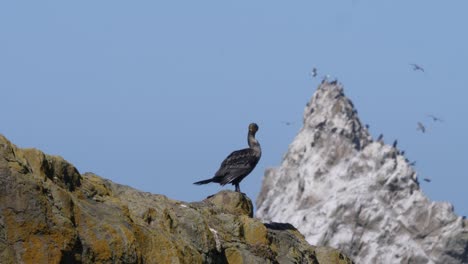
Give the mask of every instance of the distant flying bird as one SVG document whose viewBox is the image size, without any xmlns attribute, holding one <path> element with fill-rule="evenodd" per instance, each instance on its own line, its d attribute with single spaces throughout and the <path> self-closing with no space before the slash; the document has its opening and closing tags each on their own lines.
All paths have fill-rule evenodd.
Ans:
<svg viewBox="0 0 468 264">
<path fill-rule="evenodd" d="M 396 148 L 397 146 L 398 141 L 396 140 L 394 141 L 392 146 L 394 147 L 392 148 Z"/>
<path fill-rule="evenodd" d="M 313 75 L 311 76 L 315 78 L 316 77 L 318 73 L 317 74 L 317 69 L 314 67 L 312 70 L 311 74 Z"/>
<path fill-rule="evenodd" d="M 429 114 L 427 116 L 431 118 L 434 122 L 444 122 L 444 120 L 433 115 Z"/>
<path fill-rule="evenodd" d="M 250 123 L 248 130 L 248 142 L 249 148 L 238 150 L 231 153 L 222 163 L 215 176 L 210 179 L 200 181 L 193 183 L 199 185 L 214 182 L 223 185 L 230 183 L 235 186 L 235 191 L 240 193 L 240 183 L 256 166 L 261 156 L 261 148 L 259 143 L 255 137 L 255 135 L 258 130 L 258 125 L 254 123 Z"/>
<path fill-rule="evenodd" d="M 419 71 L 417 70 L 424 72 L 424 68 L 417 64 L 411 64 L 409 65 L 413 66 L 413 70 L 415 71 Z"/>
<path fill-rule="evenodd" d="M 417 123 L 418 127 L 417 125 L 417 130 L 419 130 L 423 133 L 425 133 L 426 129 L 424 125 L 420 122 Z"/>
<path fill-rule="evenodd" d="M 423 180 L 427 182 L 431 182 L 431 179 L 429 178 L 423 178 Z"/>
<path fill-rule="evenodd" d="M 294 122 L 287 121 L 283 121 L 281 122 L 287 126 L 294 124 Z"/>
</svg>

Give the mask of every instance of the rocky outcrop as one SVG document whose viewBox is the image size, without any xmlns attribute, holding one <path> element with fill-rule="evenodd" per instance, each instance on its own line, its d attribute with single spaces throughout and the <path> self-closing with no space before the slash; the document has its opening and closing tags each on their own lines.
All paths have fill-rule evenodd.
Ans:
<svg viewBox="0 0 468 264">
<path fill-rule="evenodd" d="M 60 157 L 47 155 L 35 149 L 19 149 L 0 134 L 0 258 L 2 264 L 19 263 L 322 263 L 351 263 L 351 260 L 335 249 L 310 246 L 299 232 L 290 224 L 264 223 L 252 217 L 254 209 L 249 198 L 242 194 L 230 191 L 222 191 L 200 202 L 191 203 L 173 200 L 161 195 L 142 192 L 107 180 L 90 173 L 80 174 L 75 167 Z"/>
<path fill-rule="evenodd" d="M 416 172 L 395 143 L 387 146 L 382 139 L 373 140 L 366 127 L 361 123 L 352 102 L 344 94 L 343 87 L 335 82 L 324 81 L 319 87 L 305 109 L 303 127 L 290 146 L 280 167 L 267 170 L 263 180 L 262 190 L 257 200 L 257 208 L 256 216 L 265 221 L 287 221 L 296 226 L 310 244 L 335 247 L 349 255 L 358 263 L 376 263 L 397 264 L 404 263 L 423 264 L 432 263 L 455 264 L 468 263 L 468 234 L 467 221 L 454 213 L 452 205 L 448 203 L 432 202 L 421 191 Z"/>
</svg>

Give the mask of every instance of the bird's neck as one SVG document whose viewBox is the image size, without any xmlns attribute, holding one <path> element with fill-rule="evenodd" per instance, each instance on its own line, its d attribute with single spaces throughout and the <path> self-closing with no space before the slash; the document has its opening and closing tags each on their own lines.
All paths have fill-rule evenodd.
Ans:
<svg viewBox="0 0 468 264">
<path fill-rule="evenodd" d="M 248 143 L 249 147 L 259 153 L 261 153 L 261 149 L 260 145 L 258 141 L 253 133 L 249 133 L 248 136 Z"/>
</svg>

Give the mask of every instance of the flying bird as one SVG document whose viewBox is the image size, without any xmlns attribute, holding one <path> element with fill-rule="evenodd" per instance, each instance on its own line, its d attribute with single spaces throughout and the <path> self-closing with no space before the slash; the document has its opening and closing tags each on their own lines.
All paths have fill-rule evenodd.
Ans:
<svg viewBox="0 0 468 264">
<path fill-rule="evenodd" d="M 444 120 L 440 118 L 430 114 L 426 115 L 431 118 L 434 122 L 444 122 Z"/>
<path fill-rule="evenodd" d="M 429 178 L 423 178 L 423 180 L 427 182 L 431 182 L 431 179 Z"/>
<path fill-rule="evenodd" d="M 393 145 L 392 144 L 393 148 L 394 148 L 398 147 L 397 146 L 398 141 L 396 140 L 394 140 Z"/>
<path fill-rule="evenodd" d="M 317 74 L 317 69 L 314 67 L 312 70 L 311 74 L 313 78 L 314 77 L 315 78 L 316 77 L 318 73 Z"/>
<path fill-rule="evenodd" d="M 425 133 L 426 129 L 424 125 L 420 122 L 418 122 L 417 125 L 417 130 L 419 130 L 423 133 Z"/>
<path fill-rule="evenodd" d="M 205 184 L 212 182 L 219 183 L 220 185 L 224 185 L 230 183 L 235 186 L 235 191 L 240 193 L 240 183 L 256 166 L 261 156 L 261 148 L 259 143 L 255 137 L 256 133 L 258 130 L 258 125 L 254 123 L 251 123 L 248 128 L 248 143 L 249 147 L 244 149 L 238 150 L 233 152 L 222 162 L 220 167 L 213 178 L 193 183 L 198 185 Z"/>
<path fill-rule="evenodd" d="M 417 64 L 411 64 L 409 65 L 413 66 L 413 70 L 415 71 L 419 71 L 418 70 L 422 72 L 424 72 L 424 68 Z"/>
</svg>

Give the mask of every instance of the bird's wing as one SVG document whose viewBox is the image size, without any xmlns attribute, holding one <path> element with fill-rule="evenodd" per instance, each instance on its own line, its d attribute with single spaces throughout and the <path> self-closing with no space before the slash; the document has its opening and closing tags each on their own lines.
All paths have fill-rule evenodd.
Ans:
<svg viewBox="0 0 468 264">
<path fill-rule="evenodd" d="M 409 65 L 413 66 L 413 70 L 415 71 L 418 70 L 422 70 L 420 71 L 424 72 L 424 68 L 417 64 L 411 64 Z"/>
<path fill-rule="evenodd" d="M 445 121 L 441 118 L 435 116 L 431 114 L 427 115 L 427 116 L 433 119 L 433 121 L 437 122 L 438 121 L 442 122 Z"/>
<path fill-rule="evenodd" d="M 420 131 L 425 132 L 425 128 L 423 124 L 419 122 L 418 123 L 418 130 L 422 130 Z"/>
<path fill-rule="evenodd" d="M 219 169 L 215 174 L 215 178 L 220 178 L 221 184 L 225 184 L 229 183 L 234 180 L 239 176 L 244 176 L 251 171 L 258 161 L 258 158 L 256 158 L 252 149 L 248 148 L 232 152 L 222 163 Z"/>
</svg>

